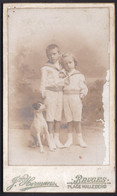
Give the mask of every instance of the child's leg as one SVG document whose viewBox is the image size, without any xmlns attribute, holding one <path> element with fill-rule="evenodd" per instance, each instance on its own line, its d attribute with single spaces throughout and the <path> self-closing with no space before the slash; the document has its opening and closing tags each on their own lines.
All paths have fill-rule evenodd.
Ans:
<svg viewBox="0 0 117 196">
<path fill-rule="evenodd" d="M 64 147 L 62 143 L 61 143 L 59 139 L 60 127 L 60 121 L 55 121 L 55 130 L 54 139 L 55 143 L 58 148 L 63 148 Z"/>
<path fill-rule="evenodd" d="M 77 135 L 77 139 L 78 143 L 80 146 L 85 148 L 86 146 L 87 148 L 87 145 L 84 141 L 82 137 L 82 131 L 81 122 L 74 121 L 73 125 L 74 123 L 74 127 L 76 131 Z"/>
<path fill-rule="evenodd" d="M 70 147 L 72 145 L 73 141 L 72 135 L 73 127 L 73 122 L 72 121 L 68 123 L 68 138 L 65 144 L 64 143 L 64 147 Z"/>
<path fill-rule="evenodd" d="M 48 126 L 47 125 L 44 127 L 44 131 L 46 135 L 46 139 L 47 139 L 49 149 L 52 151 L 54 150 L 52 144 L 49 132 L 48 130 Z"/>
<path fill-rule="evenodd" d="M 54 130 L 54 122 L 49 122 L 51 121 L 47 122 L 48 126 L 49 134 L 50 132 L 50 137 L 52 145 L 53 148 L 56 149 L 56 147 L 53 136 Z"/>
<path fill-rule="evenodd" d="M 76 131 L 76 133 L 82 133 L 81 122 L 75 121 L 74 120 L 73 124 Z"/>
<path fill-rule="evenodd" d="M 48 133 L 46 133 L 47 143 L 48 141 L 48 146 L 51 151 L 55 151 L 54 150 L 50 136 L 50 134 Z"/>
<path fill-rule="evenodd" d="M 54 130 L 54 122 L 47 122 L 48 126 L 49 133 L 52 134 L 53 134 Z"/>
<path fill-rule="evenodd" d="M 60 132 L 60 121 L 55 121 L 55 132 L 58 133 Z"/>
<path fill-rule="evenodd" d="M 50 134 L 50 138 L 52 145 L 53 148 L 56 149 L 56 145 L 55 144 L 53 135 L 54 133 L 54 122 L 55 116 L 56 106 L 57 94 L 56 92 L 47 90 L 46 93 L 46 103 L 47 107 L 46 114 L 46 120 L 48 125 L 48 129 Z"/>
<path fill-rule="evenodd" d="M 59 139 L 60 133 L 60 125 L 62 117 L 63 103 L 63 92 L 61 91 L 62 92 L 57 92 L 56 95 L 57 95 L 56 100 L 55 115 L 54 120 L 55 118 L 55 128 L 54 139 L 55 143 L 58 148 L 63 148 L 64 147 L 62 143 L 60 141 L 60 137 Z"/>
</svg>

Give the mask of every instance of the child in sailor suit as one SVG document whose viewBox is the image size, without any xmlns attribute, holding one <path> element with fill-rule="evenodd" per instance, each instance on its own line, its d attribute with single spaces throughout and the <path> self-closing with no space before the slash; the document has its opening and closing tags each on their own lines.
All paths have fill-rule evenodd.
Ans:
<svg viewBox="0 0 117 196">
<path fill-rule="evenodd" d="M 68 148 L 71 144 L 72 146 L 72 133 L 73 125 L 77 133 L 77 141 L 81 147 L 85 147 L 87 146 L 82 137 L 81 119 L 82 115 L 82 99 L 86 96 L 88 91 L 87 87 L 85 83 L 85 77 L 80 72 L 75 69 L 77 63 L 75 59 L 72 54 L 64 54 L 62 57 L 62 62 L 63 66 L 66 71 L 66 75 L 67 75 L 69 79 L 69 82 L 66 86 L 65 84 L 63 92 L 64 94 L 64 112 L 66 121 L 68 124 L 68 139 L 64 146 Z"/>
<path fill-rule="evenodd" d="M 59 74 L 59 70 L 61 69 L 59 64 L 58 62 L 54 64 L 53 65 L 49 63 L 46 63 L 45 66 L 42 67 L 42 71 L 41 86 L 41 90 L 43 98 L 45 97 L 46 99 L 47 108 L 46 117 L 46 121 L 51 122 L 55 121 L 53 120 L 60 121 L 61 121 L 61 115 L 63 103 L 63 86 L 61 81 L 60 83 Z"/>
<path fill-rule="evenodd" d="M 42 68 L 41 71 L 41 86 L 40 88 L 42 96 L 45 100 L 47 106 L 46 115 L 46 120 L 48 124 L 49 131 L 51 136 L 51 140 L 54 148 L 59 147 L 57 148 L 61 148 L 64 147 L 62 143 L 60 142 L 59 138 L 60 122 L 62 117 L 63 101 L 63 91 L 64 79 L 63 79 L 59 77 L 59 73 L 62 68 L 59 63 L 59 58 L 60 54 L 59 53 L 59 49 L 57 45 L 53 44 L 52 44 L 47 47 L 46 52 L 47 56 L 49 60 Z M 53 138 L 53 133 L 54 133 L 54 137 Z M 54 131 L 54 127 L 55 127 L 55 131 Z"/>
</svg>

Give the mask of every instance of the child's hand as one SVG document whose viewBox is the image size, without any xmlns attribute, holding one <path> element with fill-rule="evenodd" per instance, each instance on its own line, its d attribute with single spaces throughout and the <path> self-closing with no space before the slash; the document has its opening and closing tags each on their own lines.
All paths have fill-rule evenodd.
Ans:
<svg viewBox="0 0 117 196">
<path fill-rule="evenodd" d="M 62 72 L 59 73 L 59 78 L 65 78 L 66 77 L 64 73 Z"/>
<path fill-rule="evenodd" d="M 84 99 L 85 95 L 84 94 L 80 94 L 80 98 L 81 100 Z"/>
</svg>

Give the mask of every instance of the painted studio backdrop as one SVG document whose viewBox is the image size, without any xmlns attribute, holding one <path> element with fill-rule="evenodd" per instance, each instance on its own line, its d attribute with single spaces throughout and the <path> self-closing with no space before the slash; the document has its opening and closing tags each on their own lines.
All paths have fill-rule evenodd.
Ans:
<svg viewBox="0 0 117 196">
<path fill-rule="evenodd" d="M 41 100 L 39 89 L 40 88 L 41 68 L 47 60 L 46 53 L 46 47 L 50 44 L 56 44 L 59 46 L 61 53 L 71 52 L 76 56 L 78 63 L 77 69 L 85 76 L 88 88 L 89 89 L 88 94 L 83 101 L 83 108 L 82 123 L 84 127 L 89 127 L 90 130 L 97 131 L 103 130 L 103 123 L 104 115 L 102 99 L 103 86 L 106 80 L 106 74 L 109 67 L 109 52 L 108 48 L 109 40 L 109 15 L 108 8 L 103 8 L 99 9 L 97 8 L 51 9 L 10 9 L 8 12 L 8 49 L 9 53 L 8 57 L 9 65 L 9 129 L 21 131 L 29 130 L 33 117 L 32 104 L 36 101 Z M 61 126 L 64 132 L 65 125 L 64 118 Z M 13 162 L 13 156 L 12 154 L 11 164 L 17 164 Z M 99 163 L 102 164 L 103 160 Z"/>
</svg>

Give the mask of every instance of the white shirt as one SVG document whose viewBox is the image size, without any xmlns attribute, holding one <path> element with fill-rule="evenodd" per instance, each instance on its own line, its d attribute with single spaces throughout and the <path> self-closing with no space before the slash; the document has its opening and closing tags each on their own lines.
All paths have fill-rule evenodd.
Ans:
<svg viewBox="0 0 117 196">
<path fill-rule="evenodd" d="M 62 86 L 64 85 L 63 80 L 64 79 L 59 78 L 59 71 L 62 69 L 60 65 L 59 66 L 59 62 L 54 63 L 56 64 L 49 64 L 51 63 L 44 64 L 46 65 L 42 67 L 41 72 L 41 81 L 40 90 L 42 94 L 44 94 L 46 89 L 46 87 L 53 87 Z"/>
<path fill-rule="evenodd" d="M 80 94 L 86 95 L 88 91 L 88 89 L 85 83 L 85 79 L 84 75 L 80 73 L 80 72 L 74 69 L 70 72 L 68 72 L 69 78 L 69 82 L 64 88 L 64 90 L 79 90 L 80 92 Z"/>
</svg>

